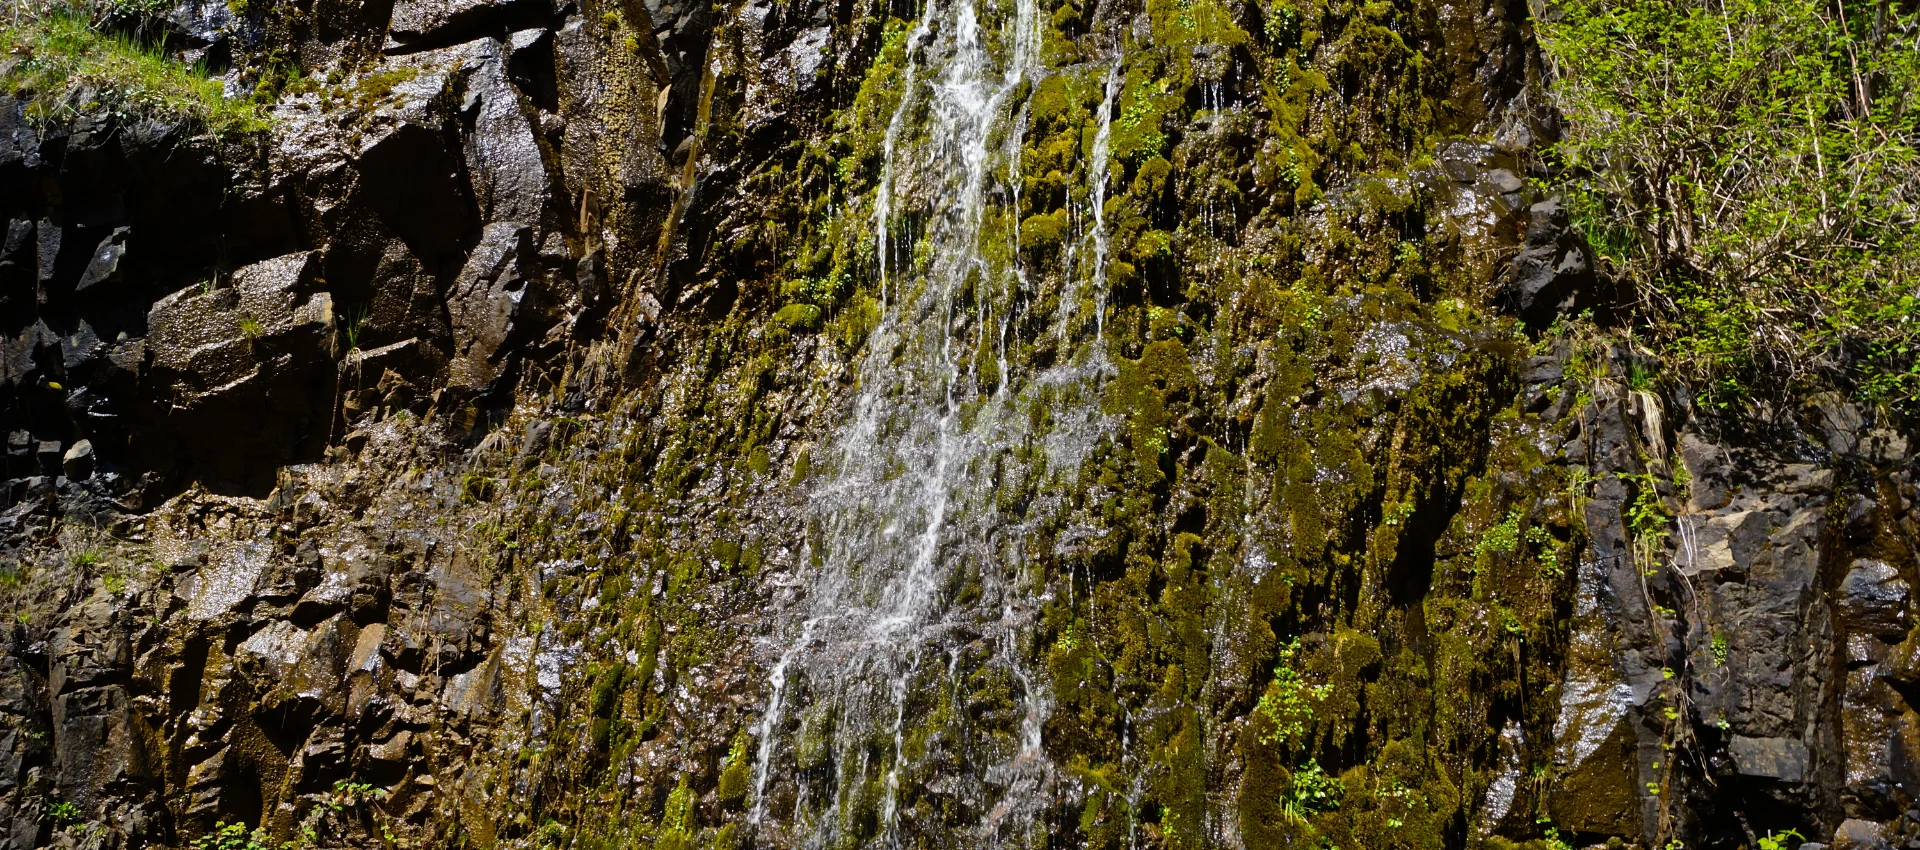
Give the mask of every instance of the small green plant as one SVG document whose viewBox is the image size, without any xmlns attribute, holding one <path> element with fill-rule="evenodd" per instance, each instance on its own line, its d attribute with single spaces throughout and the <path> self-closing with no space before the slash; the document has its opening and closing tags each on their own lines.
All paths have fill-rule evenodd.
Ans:
<svg viewBox="0 0 1920 850">
<path fill-rule="evenodd" d="M 1558 555 L 1558 543 L 1544 527 L 1536 525 L 1528 528 L 1525 534 L 1525 539 L 1536 547 L 1536 557 L 1541 575 L 1548 578 L 1557 578 L 1561 576 L 1562 570 Z"/>
<path fill-rule="evenodd" d="M 689 850 L 693 845 L 693 838 L 698 826 L 695 808 L 696 798 L 689 785 L 687 777 L 683 774 L 674 790 L 669 794 L 661 823 L 661 835 L 655 847 L 670 850 Z"/>
<path fill-rule="evenodd" d="M 77 805 L 69 801 L 58 801 L 49 806 L 48 813 L 57 824 L 67 825 L 79 822 L 82 817 L 81 811 Z"/>
<path fill-rule="evenodd" d="M 97 565 L 103 560 L 104 554 L 97 549 L 87 548 L 73 555 L 71 559 L 72 566 L 83 569 Z"/>
<path fill-rule="evenodd" d="M 1489 564 L 1492 554 L 1509 554 L 1515 551 L 1521 536 L 1520 524 L 1524 514 L 1516 507 L 1501 522 L 1486 530 L 1475 544 L 1473 551 L 1474 560 L 1477 565 Z"/>
<path fill-rule="evenodd" d="M 108 594 L 117 596 L 125 591 L 127 583 L 126 577 L 116 573 L 111 573 L 102 577 L 101 584 Z"/>
<path fill-rule="evenodd" d="M 239 331 L 250 340 L 257 340 L 265 334 L 265 329 L 260 322 L 248 315 L 242 314 L 238 320 Z"/>
<path fill-rule="evenodd" d="M 1636 359 L 1628 364 L 1627 376 L 1629 388 L 1636 392 L 1650 392 L 1654 385 L 1654 376 L 1650 367 L 1643 361 Z"/>
<path fill-rule="evenodd" d="M 288 845 L 275 846 L 263 828 L 256 828 L 250 831 L 243 822 L 230 823 L 221 821 L 216 823 L 213 830 L 193 840 L 190 845 L 195 850 L 287 850 Z"/>
<path fill-rule="evenodd" d="M 370 802 L 384 800 L 387 795 L 386 791 L 368 783 L 345 780 L 338 780 L 331 793 L 323 802 L 334 810 L 339 811 Z"/>
<path fill-rule="evenodd" d="M 1181 832 L 1177 824 L 1178 813 L 1168 806 L 1163 804 L 1158 809 L 1158 816 L 1157 825 L 1169 843 L 1177 842 Z"/>
<path fill-rule="evenodd" d="M 1790 850 L 1788 843 L 1789 838 L 1795 841 L 1804 842 L 1804 837 L 1797 830 L 1789 829 L 1777 834 L 1770 830 L 1766 836 L 1757 839 L 1758 850 Z"/>
<path fill-rule="evenodd" d="M 369 311 L 367 307 L 363 306 L 348 312 L 347 321 L 341 325 L 342 350 L 348 352 L 359 350 L 362 331 Z"/>
<path fill-rule="evenodd" d="M 1412 516 L 1416 508 L 1412 502 L 1397 502 L 1383 511 L 1382 524 L 1388 526 L 1399 526 Z"/>
<path fill-rule="evenodd" d="M 1561 838 L 1557 828 L 1549 827 L 1544 830 L 1543 840 L 1548 850 L 1575 850 L 1570 843 Z"/>
<path fill-rule="evenodd" d="M 1327 775 L 1314 759 L 1310 759 L 1293 771 L 1287 795 L 1283 801 L 1283 811 L 1288 819 L 1303 824 L 1310 814 L 1338 810 L 1344 798 L 1345 786 L 1336 778 Z"/>
<path fill-rule="evenodd" d="M 468 473 L 462 478 L 461 489 L 462 500 L 469 503 L 491 501 L 498 487 L 497 479 L 476 473 Z"/>
<path fill-rule="evenodd" d="M 394 842 L 393 821 L 381 805 L 389 795 L 386 790 L 369 783 L 342 779 L 336 782 L 331 791 L 320 800 L 321 804 L 337 813 L 353 810 L 363 810 L 370 812 L 386 843 L 391 846 Z"/>
<path fill-rule="evenodd" d="M 1631 535 L 1631 545 L 1636 561 L 1644 575 L 1651 576 L 1657 573 L 1655 556 L 1663 547 L 1669 532 L 1672 515 L 1658 491 L 1657 477 L 1650 473 L 1619 473 L 1619 477 L 1636 485 L 1634 495 L 1626 510 L 1626 517 Z"/>
<path fill-rule="evenodd" d="M 1331 685 L 1307 685 L 1292 665 L 1300 649 L 1300 641 L 1296 638 L 1280 650 L 1272 681 L 1256 706 L 1256 711 L 1270 721 L 1273 727 L 1260 735 L 1262 742 L 1271 745 L 1291 742 L 1303 736 L 1313 718 L 1313 702 L 1323 701 L 1331 691 Z"/>
<path fill-rule="evenodd" d="M 1712 636 L 1711 647 L 1711 652 L 1715 667 L 1723 667 L 1727 665 L 1730 653 L 1730 647 L 1728 635 L 1724 632 L 1717 632 Z"/>
</svg>

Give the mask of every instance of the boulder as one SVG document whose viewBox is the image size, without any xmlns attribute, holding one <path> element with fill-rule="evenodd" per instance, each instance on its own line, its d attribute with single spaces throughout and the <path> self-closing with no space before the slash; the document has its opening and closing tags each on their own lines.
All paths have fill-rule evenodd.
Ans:
<svg viewBox="0 0 1920 850">
<path fill-rule="evenodd" d="M 1891 845 L 1887 840 L 1885 827 L 1879 823 L 1855 818 L 1851 818 L 1843 821 L 1835 831 L 1831 844 L 1832 850 L 1891 850 Z"/>
<path fill-rule="evenodd" d="M 462 63 L 463 87 L 462 114 L 470 117 L 463 141 L 468 174 L 483 221 L 540 224 L 554 183 L 538 134 L 538 117 L 532 103 L 510 83 L 503 44 L 495 39 L 474 42 Z"/>
<path fill-rule="evenodd" d="M 300 362 L 332 359 L 333 313 L 329 294 L 311 292 L 319 266 L 309 251 L 268 260 L 237 270 L 226 287 L 196 287 L 177 292 L 157 302 L 150 313 L 147 346 L 154 353 L 153 362 L 162 393 L 175 407 L 192 407 L 242 388 L 276 355 L 287 355 Z"/>
<path fill-rule="evenodd" d="M 1730 474 L 1730 462 L 1724 450 L 1693 433 L 1687 433 L 1680 438 L 1679 447 L 1682 462 L 1688 473 L 1688 493 L 1690 508 L 1695 511 L 1711 510 L 1725 506 L 1730 500 L 1733 487 Z"/>
<path fill-rule="evenodd" d="M 1616 300 L 1603 291 L 1594 270 L 1589 248 L 1570 224 L 1565 210 L 1556 197 L 1532 204 L 1527 212 L 1526 238 L 1523 248 L 1506 271 L 1501 291 L 1504 306 L 1524 321 L 1531 331 L 1543 331 L 1559 316 L 1589 309 L 1600 310 L 1611 308 Z"/>
<path fill-rule="evenodd" d="M 386 49 L 388 53 L 403 53 L 463 42 L 487 33 L 539 21 L 547 4 L 533 0 L 398 0 L 393 6 Z"/>
<path fill-rule="evenodd" d="M 1859 559 L 1854 561 L 1840 584 L 1837 606 L 1840 623 L 1852 631 L 1898 641 L 1908 630 L 1911 588 L 1896 568 L 1886 562 L 1872 559 Z"/>
<path fill-rule="evenodd" d="M 100 242 L 93 252 L 89 263 L 76 286 L 75 291 L 84 291 L 104 283 L 116 282 L 121 279 L 121 261 L 125 254 L 129 228 L 123 226 L 116 228 Z"/>
<path fill-rule="evenodd" d="M 94 470 L 94 455 L 92 443 L 86 439 L 81 439 L 65 452 L 62 461 L 62 467 L 65 475 L 71 481 L 79 481 L 90 477 Z"/>
</svg>

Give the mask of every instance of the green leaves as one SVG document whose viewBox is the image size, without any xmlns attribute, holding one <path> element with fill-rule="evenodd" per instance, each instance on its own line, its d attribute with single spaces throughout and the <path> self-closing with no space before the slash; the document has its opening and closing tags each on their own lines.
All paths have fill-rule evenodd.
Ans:
<svg viewBox="0 0 1920 850">
<path fill-rule="evenodd" d="M 1552 151 L 1565 170 L 1559 186 L 1578 225 L 1606 267 L 1638 288 L 1648 328 L 1713 407 L 1726 407 L 1764 387 L 1776 392 L 1838 383 L 1866 401 L 1911 409 L 1920 408 L 1920 374 L 1915 371 L 1920 325 L 1912 282 L 1920 271 L 1920 57 L 1920 12 L 1810 0 L 1730 0 L 1701 4 L 1679 0 L 1570 0 L 1537 27 L 1557 73 L 1552 97 L 1567 118 L 1567 133 Z"/>
<path fill-rule="evenodd" d="M 1271 723 L 1271 728 L 1261 733 L 1260 740 L 1269 745 L 1291 744 L 1304 737 L 1313 719 L 1314 704 L 1325 700 L 1331 691 L 1330 685 L 1308 686 L 1292 665 L 1301 645 L 1296 637 L 1290 644 L 1281 648 L 1273 679 L 1256 706 L 1256 711 Z"/>
</svg>

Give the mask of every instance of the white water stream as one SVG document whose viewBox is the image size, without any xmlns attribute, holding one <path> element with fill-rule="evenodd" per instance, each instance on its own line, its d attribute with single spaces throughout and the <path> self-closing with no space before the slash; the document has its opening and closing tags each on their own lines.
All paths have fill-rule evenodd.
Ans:
<svg viewBox="0 0 1920 850">
<path fill-rule="evenodd" d="M 1006 352 L 1016 321 L 1035 296 L 1017 263 L 1020 165 L 1026 117 L 1024 96 L 1041 77 L 1036 0 L 928 0 L 907 40 L 902 99 L 888 124 L 873 217 L 883 314 L 857 365 L 858 381 L 847 422 L 821 453 L 801 577 L 809 595 L 782 616 L 784 644 L 771 651 L 767 702 L 759 725 L 749 822 L 756 846 L 849 847 L 912 845 L 917 823 L 939 831 L 956 810 L 974 812 L 978 847 L 1017 844 L 1042 824 L 1057 774 L 1042 748 L 1042 726 L 1050 709 L 1043 673 L 1019 644 L 1045 600 L 1025 567 L 1028 516 L 996 499 L 1009 488 L 1070 480 L 1106 424 L 1097 407 L 1097 386 L 1109 369 L 1100 350 L 1107 244 L 1104 218 L 1110 113 L 1118 84 L 1118 65 L 1104 69 L 1104 98 L 1089 167 L 1092 257 L 1066 268 L 1062 302 L 1094 301 L 1092 339 L 1063 327 L 1060 357 L 1042 374 L 1017 374 Z M 1030 417 L 1036 393 L 1045 393 L 1050 417 Z"/>
</svg>

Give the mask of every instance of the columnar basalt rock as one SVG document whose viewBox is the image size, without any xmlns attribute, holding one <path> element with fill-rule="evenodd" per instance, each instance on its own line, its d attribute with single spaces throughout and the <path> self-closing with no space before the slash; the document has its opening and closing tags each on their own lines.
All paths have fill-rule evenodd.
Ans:
<svg viewBox="0 0 1920 850">
<path fill-rule="evenodd" d="M 1544 75 L 1527 4 L 1109 0 L 617 2 L 494 0 L 211 4 L 190 0 L 127 24 L 263 104 L 269 128 L 226 135 L 160 112 L 41 109 L 22 91 L 0 113 L 0 848 L 214 846 L 747 847 L 1750 847 L 1789 830 L 1827 847 L 1920 847 L 1920 640 L 1915 629 L 1917 463 L 1907 421 L 1834 392 L 1735 412 L 1706 408 L 1629 334 L 1634 306 L 1552 193 Z"/>
</svg>

